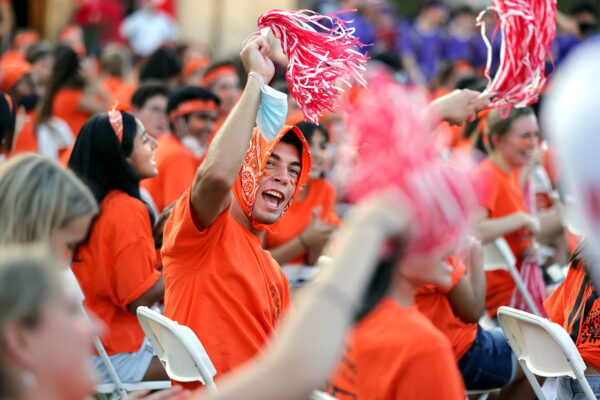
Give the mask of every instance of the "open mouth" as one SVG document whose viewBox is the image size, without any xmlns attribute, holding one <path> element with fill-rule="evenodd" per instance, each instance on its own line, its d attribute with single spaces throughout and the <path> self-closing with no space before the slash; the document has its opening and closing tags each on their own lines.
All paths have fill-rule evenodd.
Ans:
<svg viewBox="0 0 600 400">
<path fill-rule="evenodd" d="M 279 209 L 280 206 L 283 201 L 283 194 L 280 192 L 273 190 L 267 190 L 262 193 L 262 196 L 267 208 L 274 211 Z"/>
</svg>

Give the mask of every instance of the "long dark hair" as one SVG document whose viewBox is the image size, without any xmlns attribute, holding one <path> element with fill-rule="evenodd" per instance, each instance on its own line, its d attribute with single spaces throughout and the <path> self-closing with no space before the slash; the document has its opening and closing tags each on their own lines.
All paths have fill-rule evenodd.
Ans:
<svg viewBox="0 0 600 400">
<path fill-rule="evenodd" d="M 16 119 L 16 108 L 14 104 L 14 100 L 8 95 L 0 92 L 0 154 L 5 153 L 9 153 L 12 149 Z"/>
<path fill-rule="evenodd" d="M 55 95 L 61 89 L 65 87 L 84 88 L 84 83 L 79 73 L 80 62 L 77 55 L 69 46 L 63 45 L 58 45 L 54 53 L 55 57 L 55 61 L 50 78 L 48 82 L 43 100 L 35 122 L 36 127 L 46 122 L 52 116 L 52 106 Z M 77 134 L 77 132 L 72 133 Z"/>
<path fill-rule="evenodd" d="M 139 188 L 140 178 L 126 159 L 132 153 L 137 129 L 137 124 L 133 115 L 127 112 L 121 112 L 123 119 L 123 132 L 121 144 L 110 123 L 107 113 L 94 116 L 84 124 L 75 142 L 68 166 L 90 189 L 98 202 L 100 204 L 109 191 L 114 189 L 122 191 L 130 196 L 142 201 Z M 154 218 L 149 210 L 151 221 L 154 224 Z"/>
</svg>

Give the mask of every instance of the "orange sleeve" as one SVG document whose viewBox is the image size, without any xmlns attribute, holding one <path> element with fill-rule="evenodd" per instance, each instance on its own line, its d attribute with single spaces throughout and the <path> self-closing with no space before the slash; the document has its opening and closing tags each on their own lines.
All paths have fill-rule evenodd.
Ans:
<svg viewBox="0 0 600 400">
<path fill-rule="evenodd" d="M 451 256 L 446 259 L 446 261 L 453 269 L 451 276 L 451 284 L 449 287 L 445 288 L 438 287 L 438 290 L 443 293 L 446 294 L 454 288 L 458 282 L 464 275 L 466 271 L 466 267 L 462 261 L 456 256 Z"/>
<path fill-rule="evenodd" d="M 177 256 L 184 260 L 186 254 L 192 254 L 198 251 L 198 244 L 201 240 L 204 248 L 208 251 L 214 242 L 219 240 L 220 232 L 223 228 L 226 222 L 227 216 L 231 207 L 231 201 L 228 206 L 215 220 L 212 224 L 201 230 L 196 226 L 192 214 L 193 212 L 191 204 L 191 189 L 186 189 L 176 204 L 165 226 L 161 254 L 164 258 L 166 252 L 170 253 L 171 258 Z M 200 265 L 185 265 L 185 269 L 191 270 L 203 267 Z M 176 269 L 175 263 L 172 268 Z"/>
<path fill-rule="evenodd" d="M 126 310 L 126 306 L 139 298 L 157 282 L 162 274 L 155 268 L 156 260 L 155 253 L 149 253 L 146 248 L 134 243 L 125 248 L 115 257 L 114 272 L 115 291 L 120 307 Z"/>
</svg>

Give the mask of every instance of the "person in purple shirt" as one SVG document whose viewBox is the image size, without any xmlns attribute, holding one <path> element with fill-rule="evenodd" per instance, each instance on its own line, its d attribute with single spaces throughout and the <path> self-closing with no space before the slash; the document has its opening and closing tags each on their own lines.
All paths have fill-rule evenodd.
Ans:
<svg viewBox="0 0 600 400">
<path fill-rule="evenodd" d="M 363 14 L 361 8 L 361 2 L 357 0 L 341 0 L 338 5 L 332 4 L 329 2 L 322 1 L 317 6 L 320 13 L 325 14 L 341 10 L 357 9 L 359 11 L 340 13 L 335 15 L 343 20 L 344 20 L 347 27 L 355 29 L 354 36 L 359 38 L 360 42 L 366 46 L 362 47 L 358 47 L 355 49 L 366 55 L 375 43 L 376 39 L 375 29 L 371 21 L 368 20 Z M 324 21 L 323 20 L 321 23 L 326 26 L 331 25 Z"/>
<path fill-rule="evenodd" d="M 466 5 L 454 10 L 447 28 L 443 52 L 444 59 L 452 63 L 460 60 L 469 62 L 474 68 L 484 67 L 487 59 L 487 49 L 479 31 L 476 26 L 476 13 L 470 6 Z"/>
<path fill-rule="evenodd" d="M 406 29 L 401 30 L 397 44 L 397 48 L 407 72 L 414 83 L 420 85 L 427 84 L 439 73 L 439 64 L 443 57 L 443 51 L 444 37 L 441 28 L 445 23 L 448 16 L 448 12 L 445 4 L 440 1 L 429 1 L 424 5 L 413 24 Z"/>
</svg>

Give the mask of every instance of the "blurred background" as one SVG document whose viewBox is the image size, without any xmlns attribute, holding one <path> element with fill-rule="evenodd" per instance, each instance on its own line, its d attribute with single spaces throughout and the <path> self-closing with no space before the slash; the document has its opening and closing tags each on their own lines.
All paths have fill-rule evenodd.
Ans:
<svg viewBox="0 0 600 400">
<path fill-rule="evenodd" d="M 230 56 L 237 52 L 241 41 L 247 34 L 255 29 L 258 16 L 271 9 L 286 9 L 309 8 L 325 11 L 340 7 L 358 7 L 364 15 L 373 12 L 373 8 L 385 6 L 393 10 L 395 17 L 409 20 L 417 15 L 424 2 L 412 0 L 358 0 L 346 1 L 324 0 L 165 0 L 155 2 L 178 23 L 180 30 L 180 39 L 206 42 L 211 44 L 213 58 L 219 59 Z M 11 4 L 14 11 L 14 26 L 18 28 L 31 27 L 55 44 L 61 31 L 69 23 L 75 22 L 84 27 L 85 42 L 88 52 L 96 48 L 111 35 L 109 31 L 116 33 L 119 22 L 139 8 L 144 1 L 127 0 L 0 0 L 0 3 Z M 444 0 L 450 10 L 466 5 L 478 11 L 491 4 L 491 0 Z M 558 0 L 558 8 L 566 14 L 581 1 L 577 0 Z M 598 8 L 600 0 L 592 0 L 588 2 Z"/>
</svg>

